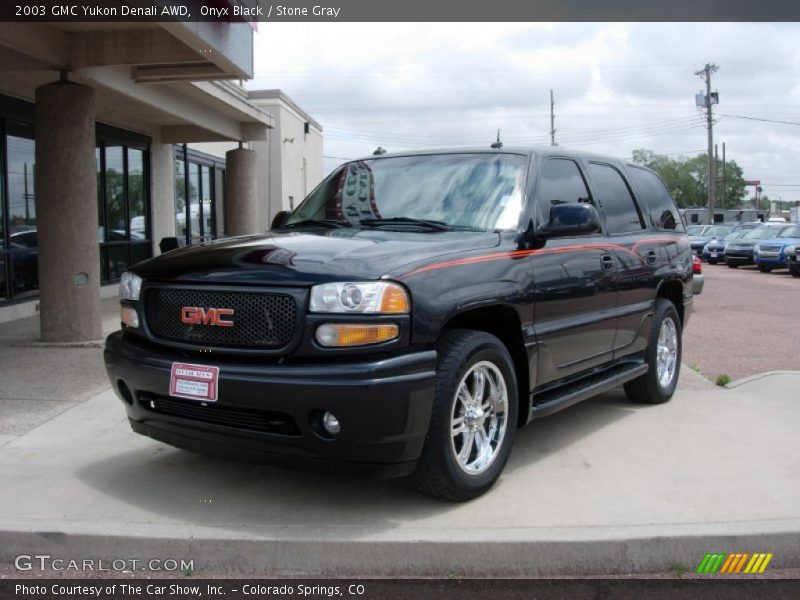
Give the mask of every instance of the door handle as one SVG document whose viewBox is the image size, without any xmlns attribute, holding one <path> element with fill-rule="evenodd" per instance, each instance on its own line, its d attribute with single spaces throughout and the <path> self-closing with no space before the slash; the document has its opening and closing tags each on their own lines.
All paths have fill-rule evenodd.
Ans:
<svg viewBox="0 0 800 600">
<path fill-rule="evenodd" d="M 657 253 L 653 250 L 648 250 L 646 253 L 646 260 L 648 264 L 654 264 L 657 260 Z"/>
<path fill-rule="evenodd" d="M 601 258 L 601 265 L 604 270 L 614 270 L 614 258 L 610 255 L 603 255 Z"/>
</svg>

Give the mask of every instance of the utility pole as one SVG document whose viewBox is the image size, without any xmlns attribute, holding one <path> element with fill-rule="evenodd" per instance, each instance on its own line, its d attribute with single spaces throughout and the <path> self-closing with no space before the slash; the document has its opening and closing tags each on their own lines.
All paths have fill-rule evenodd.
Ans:
<svg viewBox="0 0 800 600">
<path fill-rule="evenodd" d="M 708 146 L 707 150 L 708 160 L 708 209 L 709 223 L 714 223 L 713 217 L 715 205 L 716 187 L 716 167 L 713 154 L 713 124 L 712 105 L 711 82 L 711 75 L 718 70 L 716 65 L 712 63 L 707 63 L 703 69 L 695 73 L 705 81 L 706 85 L 706 92 L 704 105 L 707 111 L 707 128 Z"/>
<path fill-rule="evenodd" d="M 726 145 L 724 141 L 722 144 L 722 167 L 723 171 L 722 178 L 722 207 L 724 211 L 727 207 L 727 177 L 726 154 Z"/>
<path fill-rule="evenodd" d="M 555 135 L 556 131 L 554 125 L 555 116 L 554 111 L 554 98 L 553 91 L 551 88 L 550 93 L 550 116 L 551 128 L 550 132 L 551 140 L 551 146 L 557 146 L 555 139 Z"/>
</svg>

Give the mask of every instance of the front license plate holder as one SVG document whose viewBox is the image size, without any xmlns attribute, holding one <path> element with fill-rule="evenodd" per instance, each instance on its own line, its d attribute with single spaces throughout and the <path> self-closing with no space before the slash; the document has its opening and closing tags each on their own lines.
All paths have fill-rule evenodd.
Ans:
<svg viewBox="0 0 800 600">
<path fill-rule="evenodd" d="M 170 378 L 170 396 L 204 402 L 217 402 L 218 393 L 219 367 L 176 362 L 172 364 Z"/>
</svg>

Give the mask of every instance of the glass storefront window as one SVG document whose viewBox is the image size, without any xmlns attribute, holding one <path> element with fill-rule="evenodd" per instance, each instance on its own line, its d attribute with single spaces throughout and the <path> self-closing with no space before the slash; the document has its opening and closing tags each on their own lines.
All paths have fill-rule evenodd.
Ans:
<svg viewBox="0 0 800 600">
<path fill-rule="evenodd" d="M 7 286 L 8 282 L 6 274 L 8 261 L 7 254 L 7 249 L 5 246 L 5 220 L 4 216 L 5 212 L 5 206 L 4 187 L 1 180 L 2 173 L 5 173 L 4 153 L 0 151 L 0 299 L 6 298 L 8 293 Z"/>
<path fill-rule="evenodd" d="M 200 165 L 193 163 L 189 163 L 189 176 L 188 181 L 190 232 L 192 241 L 196 242 L 202 239 L 203 231 L 201 226 L 202 220 L 201 216 L 200 195 L 199 189 L 200 183 L 200 179 L 199 175 Z"/>
<path fill-rule="evenodd" d="M 175 159 L 175 213 L 176 235 L 181 238 L 185 239 L 187 235 L 186 208 L 186 182 L 185 161 L 180 159 Z"/>
<path fill-rule="evenodd" d="M 101 201 L 99 208 L 101 277 L 104 283 L 117 280 L 128 267 L 152 256 L 149 224 L 148 151 L 140 147 L 133 147 L 114 139 L 99 135 L 98 148 L 98 194 Z"/>
<path fill-rule="evenodd" d="M 212 232 L 214 232 L 213 221 L 213 209 L 212 202 L 213 194 L 211 170 L 208 166 L 200 165 L 200 180 L 202 227 L 203 234 L 204 239 L 212 239 Z"/>
<path fill-rule="evenodd" d="M 33 139 L 33 127 L 29 124 L 9 121 L 7 125 L 6 147 L 7 169 L 7 196 L 5 204 L 8 221 L 8 248 L 5 257 L 5 276 L 11 284 L 11 293 L 15 296 L 23 295 L 38 289 L 38 243 L 34 181 L 35 177 L 35 143 Z"/>
<path fill-rule="evenodd" d="M 106 146 L 105 151 L 105 178 L 106 218 L 106 242 L 126 241 L 126 231 L 124 169 L 123 147 L 119 146 Z"/>
<path fill-rule="evenodd" d="M 217 182 L 224 186 L 225 164 L 219 158 L 190 149 L 185 146 L 175 146 L 175 211 L 176 235 L 189 244 L 215 239 L 221 230 L 218 221 L 218 203 L 223 200 Z"/>
<path fill-rule="evenodd" d="M 144 151 L 128 148 L 128 191 L 130 234 L 131 241 L 148 239 L 147 222 L 145 207 Z"/>
<path fill-rule="evenodd" d="M 98 233 L 102 283 L 118 279 L 122 271 L 130 265 L 153 256 L 149 216 L 149 139 L 144 136 L 98 123 L 95 155 L 97 178 Z M 34 124 L 35 112 L 33 105 L 19 100 L 3 97 L 4 112 L 0 115 L 0 181 L 5 185 L 0 185 L 0 300 L 28 297 L 38 291 L 38 237 L 35 180 L 36 167 L 35 158 Z"/>
</svg>

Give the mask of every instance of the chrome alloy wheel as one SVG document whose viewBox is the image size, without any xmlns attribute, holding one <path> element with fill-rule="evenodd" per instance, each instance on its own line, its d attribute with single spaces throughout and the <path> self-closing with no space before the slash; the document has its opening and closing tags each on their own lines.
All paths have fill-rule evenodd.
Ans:
<svg viewBox="0 0 800 600">
<path fill-rule="evenodd" d="M 670 317 L 666 317 L 662 322 L 660 327 L 656 352 L 656 369 L 657 379 L 661 387 L 665 389 L 669 387 L 676 372 L 678 352 L 678 338 L 677 329 L 674 321 Z"/>
<path fill-rule="evenodd" d="M 471 366 L 456 388 L 451 417 L 451 447 L 458 465 L 463 472 L 469 475 L 478 475 L 486 471 L 496 458 L 501 447 L 506 434 L 509 399 L 505 379 L 496 365 L 488 361 L 481 361 Z"/>
</svg>

